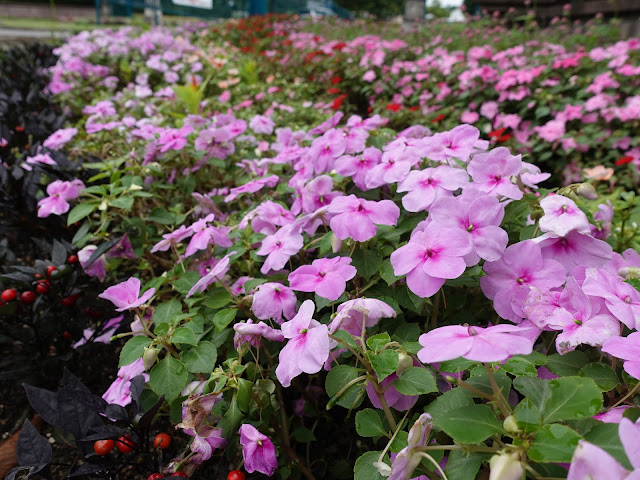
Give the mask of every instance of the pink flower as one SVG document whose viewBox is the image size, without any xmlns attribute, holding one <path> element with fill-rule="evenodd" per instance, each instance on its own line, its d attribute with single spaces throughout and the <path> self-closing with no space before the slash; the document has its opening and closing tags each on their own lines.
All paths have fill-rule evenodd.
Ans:
<svg viewBox="0 0 640 480">
<path fill-rule="evenodd" d="M 577 231 L 584 234 L 589 234 L 591 230 L 589 222 L 585 214 L 579 208 L 574 201 L 561 195 L 550 195 L 540 201 L 540 205 L 544 212 L 544 214 L 539 221 L 540 230 L 544 232 L 550 232 L 557 236 L 564 237 L 571 231 Z"/>
<path fill-rule="evenodd" d="M 178 151 L 183 149 L 187 143 L 187 136 L 195 129 L 190 125 L 184 125 L 181 129 L 168 128 L 161 131 L 158 141 L 159 150 L 163 153 L 171 149 Z"/>
<path fill-rule="evenodd" d="M 565 122 L 562 120 L 552 120 L 539 127 L 535 127 L 534 130 L 538 133 L 539 137 L 548 142 L 553 142 L 561 138 L 565 135 Z"/>
<path fill-rule="evenodd" d="M 238 350 L 243 344 L 248 343 L 255 348 L 260 348 L 260 340 L 262 336 L 268 340 L 281 342 L 284 341 L 284 336 L 281 331 L 268 326 L 268 325 L 261 321 L 257 323 L 253 323 L 253 319 L 249 319 L 245 322 L 238 322 L 233 327 L 236 333 L 234 337 L 234 347 Z"/>
<path fill-rule="evenodd" d="M 70 207 L 68 201 L 77 198 L 81 190 L 85 188 L 84 184 L 79 180 L 76 179 L 71 182 L 67 181 L 56 180 L 48 185 L 46 191 L 49 196 L 43 199 L 38 202 L 38 211 L 37 215 L 41 218 L 49 216 L 50 214 L 59 215 L 67 212 Z"/>
<path fill-rule="evenodd" d="M 376 325 L 381 318 L 396 318 L 396 311 L 386 303 L 380 300 L 371 298 L 359 298 L 347 301 L 338 306 L 337 313 L 329 326 L 329 332 L 332 333 L 339 329 L 345 330 L 355 336 L 361 336 L 363 327 L 372 327 Z"/>
<path fill-rule="evenodd" d="M 283 268 L 289 260 L 291 256 L 295 255 L 303 246 L 303 238 L 300 232 L 296 230 L 292 224 L 281 228 L 274 234 L 263 239 L 261 247 L 255 254 L 262 256 L 268 255 L 260 271 L 265 275 L 271 270 L 279 270 Z"/>
<path fill-rule="evenodd" d="M 625 361 L 623 368 L 628 374 L 637 379 L 640 379 L 640 332 L 634 332 L 625 337 L 613 337 L 606 340 L 601 348 L 602 352 L 607 353 L 612 356 L 621 359 Z"/>
<path fill-rule="evenodd" d="M 270 176 L 250 181 L 243 185 L 236 187 L 230 189 L 230 193 L 226 196 L 224 200 L 226 203 L 230 202 L 239 196 L 244 193 L 253 193 L 257 192 L 266 186 L 270 187 L 274 187 L 278 183 L 279 177 L 276 175 L 272 175 Z"/>
<path fill-rule="evenodd" d="M 279 323 L 282 323 L 283 316 L 289 320 L 295 316 L 296 310 L 296 296 L 292 289 L 279 283 L 268 282 L 259 286 L 254 294 L 251 309 L 257 318 L 263 320 L 272 319 Z"/>
<path fill-rule="evenodd" d="M 357 272 L 356 268 L 350 265 L 352 259 L 348 257 L 335 257 L 333 258 L 324 258 L 315 260 L 311 265 L 304 265 L 289 274 L 289 282 L 292 289 L 305 292 L 314 292 L 318 295 L 333 301 L 337 300 L 346 288 L 346 282 L 354 277 Z"/>
<path fill-rule="evenodd" d="M 442 165 L 435 168 L 429 168 L 419 171 L 411 171 L 403 181 L 398 184 L 397 192 L 411 192 L 403 197 L 402 202 L 405 209 L 410 212 L 417 212 L 429 209 L 433 202 L 440 198 L 453 196 L 454 191 L 467 185 L 469 180 L 467 172 L 459 168 L 454 168 L 446 165 Z"/>
<path fill-rule="evenodd" d="M 106 256 L 103 254 L 96 259 L 88 266 L 88 262 L 94 252 L 98 247 L 94 245 L 87 245 L 78 252 L 78 259 L 85 273 L 90 276 L 94 276 L 99 279 L 100 283 L 104 281 L 106 277 Z"/>
<path fill-rule="evenodd" d="M 268 437 L 260 433 L 256 428 L 249 424 L 244 424 L 239 428 L 240 438 L 240 443 L 243 447 L 243 451 L 244 467 L 248 473 L 259 472 L 269 476 L 272 476 L 278 464 L 274 445 Z"/>
<path fill-rule="evenodd" d="M 221 281 L 222 277 L 225 275 L 229 268 L 229 258 L 237 252 L 233 251 L 226 255 L 215 264 L 215 266 L 192 287 L 186 296 L 187 299 L 194 294 L 199 292 L 202 293 L 207 289 L 209 285 L 217 281 Z"/>
<path fill-rule="evenodd" d="M 188 227 L 182 224 L 179 228 L 172 232 L 163 235 L 163 240 L 155 244 L 152 248 L 150 252 L 154 253 L 158 251 L 167 251 L 172 246 L 191 236 L 194 232 L 191 227 Z"/>
<path fill-rule="evenodd" d="M 583 291 L 588 295 L 604 299 L 605 305 L 611 314 L 630 329 L 636 329 L 640 328 L 640 293 L 631 285 L 623 281 L 619 276 L 603 270 L 593 268 L 586 271 L 586 277 L 582 286 Z"/>
<path fill-rule="evenodd" d="M 365 179 L 367 172 L 380 163 L 382 152 L 378 149 L 374 147 L 370 147 L 365 149 L 363 153 L 357 156 L 342 156 L 336 160 L 335 167 L 338 174 L 342 176 L 350 176 L 357 187 L 362 190 L 367 190 Z"/>
<path fill-rule="evenodd" d="M 149 379 L 149 375 L 144 372 L 145 368 L 144 367 L 143 359 L 140 358 L 130 364 L 122 367 L 118 371 L 117 378 L 103 395 L 102 397 L 107 403 L 119 405 L 124 407 L 132 402 L 130 389 L 131 380 L 137 376 L 142 375 L 146 383 Z"/>
<path fill-rule="evenodd" d="M 471 246 L 467 237 L 457 229 L 439 227 L 431 222 L 422 232 L 415 232 L 408 244 L 391 253 L 391 262 L 396 276 L 407 275 L 407 285 L 413 293 L 423 298 L 432 296 L 441 288 L 446 279 L 458 278 L 467 269 L 463 257 L 471 252 Z"/>
<path fill-rule="evenodd" d="M 347 143 L 342 130 L 331 129 L 324 133 L 322 137 L 316 138 L 313 142 L 308 152 L 309 160 L 313 165 L 314 172 L 319 173 L 328 172 L 333 169 L 335 160 L 345 154 Z"/>
<path fill-rule="evenodd" d="M 290 321 L 283 324 L 281 328 L 284 335 L 289 341 L 279 354 L 279 364 L 276 370 L 276 375 L 281 384 L 285 387 L 290 386 L 292 379 L 302 373 L 314 374 L 320 371 L 329 356 L 330 342 L 326 325 L 321 324 L 312 318 L 315 308 L 314 303 L 310 300 L 306 300 L 301 306 L 296 316 Z"/>
<path fill-rule="evenodd" d="M 204 218 L 196 221 L 188 227 L 193 233 L 193 235 L 185 251 L 185 256 L 189 257 L 198 251 L 207 249 L 212 242 L 214 233 L 213 228 L 209 223 L 214 220 L 214 214 L 209 214 Z"/>
<path fill-rule="evenodd" d="M 77 128 L 67 128 L 58 130 L 51 135 L 41 144 L 45 147 L 57 150 L 59 149 L 71 140 L 78 132 Z"/>
<path fill-rule="evenodd" d="M 32 157 L 26 157 L 26 164 L 39 164 L 54 165 L 58 165 L 48 153 L 42 154 L 37 154 Z M 33 168 L 29 165 L 23 165 L 24 169 L 30 170 Z"/>
<path fill-rule="evenodd" d="M 354 194 L 346 197 L 336 197 L 328 207 L 328 213 L 336 214 L 330 219 L 330 226 L 337 238 L 343 240 L 352 237 L 355 241 L 362 242 L 368 240 L 376 235 L 377 229 L 376 224 L 383 225 L 396 225 L 400 210 L 392 200 L 384 200 L 376 202 L 358 198 Z"/>
<path fill-rule="evenodd" d="M 117 307 L 116 311 L 120 312 L 133 309 L 142 305 L 155 293 L 155 288 L 151 288 L 145 292 L 142 296 L 139 296 L 140 292 L 141 282 L 136 277 L 131 277 L 126 281 L 108 288 L 102 293 L 98 297 L 111 301 Z"/>
<path fill-rule="evenodd" d="M 273 131 L 275 124 L 273 120 L 269 116 L 257 115 L 251 119 L 249 123 L 249 127 L 256 133 L 261 134 L 265 134 L 270 135 Z"/>
<path fill-rule="evenodd" d="M 511 178 L 519 175 L 522 169 L 522 163 L 520 155 L 516 156 L 511 155 L 508 148 L 504 147 L 497 147 L 489 152 L 475 155 L 468 165 L 468 172 L 473 177 L 474 184 L 480 191 L 494 195 L 499 195 L 516 200 L 519 200 L 523 195 L 519 188 L 512 182 Z"/>
<path fill-rule="evenodd" d="M 523 334 L 524 328 L 513 325 L 497 325 L 486 328 L 471 326 L 447 326 L 438 328 L 420 336 L 419 341 L 423 347 L 418 353 L 418 358 L 424 363 L 432 363 L 450 360 L 460 357 L 470 360 L 482 362 L 496 362 L 505 360 L 516 354 L 521 354 L 525 355 L 531 353 L 534 341 Z M 536 328 L 532 326 L 526 328 Z"/>
</svg>

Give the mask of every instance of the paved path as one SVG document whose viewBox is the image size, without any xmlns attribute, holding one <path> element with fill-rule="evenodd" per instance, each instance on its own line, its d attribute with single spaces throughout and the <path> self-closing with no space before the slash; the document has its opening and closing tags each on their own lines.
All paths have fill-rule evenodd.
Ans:
<svg viewBox="0 0 640 480">
<path fill-rule="evenodd" d="M 52 32 L 48 30 L 19 29 L 9 28 L 4 28 L 0 27 L 0 44 L 6 41 L 33 40 L 63 39 L 72 35 L 70 32 L 58 31 Z"/>
<path fill-rule="evenodd" d="M 95 10 L 93 7 L 73 6 L 66 6 L 62 5 L 56 6 L 53 10 L 47 3 L 41 4 L 7 3 L 9 4 L 2 3 L 0 6 L 0 15 L 7 17 L 36 18 L 42 19 L 49 18 L 55 18 L 59 20 L 75 20 L 86 19 L 95 20 Z"/>
</svg>

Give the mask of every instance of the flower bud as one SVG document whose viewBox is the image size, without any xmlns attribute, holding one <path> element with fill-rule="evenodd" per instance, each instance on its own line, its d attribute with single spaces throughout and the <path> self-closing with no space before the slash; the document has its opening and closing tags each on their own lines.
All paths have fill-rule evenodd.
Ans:
<svg viewBox="0 0 640 480">
<path fill-rule="evenodd" d="M 158 350 L 154 347 L 145 347 L 142 358 L 143 358 L 144 369 L 149 371 L 153 365 L 158 355 Z"/>
<path fill-rule="evenodd" d="M 332 232 L 331 237 L 331 243 L 332 251 L 333 253 L 337 253 L 341 250 L 342 246 L 342 240 L 338 239 Z"/>
<path fill-rule="evenodd" d="M 503 427 L 507 432 L 512 433 L 516 433 L 520 431 L 518 427 L 517 422 L 514 416 L 512 415 L 508 415 L 510 416 L 506 417 L 503 423 Z"/>
<path fill-rule="evenodd" d="M 592 184 L 586 183 L 582 183 L 577 187 L 576 192 L 583 197 L 589 200 L 594 200 L 598 198 L 597 193 L 595 189 Z"/>
<path fill-rule="evenodd" d="M 517 453 L 510 453 L 502 452 L 502 453 L 492 456 L 490 460 L 490 475 L 489 480 L 521 480 L 523 473 L 523 468 Z"/>
<path fill-rule="evenodd" d="M 387 477 L 390 476 L 391 472 L 391 467 L 387 464 L 383 462 L 374 462 L 373 464 L 376 468 L 381 476 Z"/>
<path fill-rule="evenodd" d="M 401 351 L 398 355 L 399 360 L 397 368 L 395 372 L 399 378 L 404 371 L 413 366 L 413 361 L 412 357 L 402 352 Z"/>
</svg>

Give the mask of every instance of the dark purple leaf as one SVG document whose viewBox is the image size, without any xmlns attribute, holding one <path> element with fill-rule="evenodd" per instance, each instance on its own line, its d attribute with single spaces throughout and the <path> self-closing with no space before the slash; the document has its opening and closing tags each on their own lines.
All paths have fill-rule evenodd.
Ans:
<svg viewBox="0 0 640 480">
<path fill-rule="evenodd" d="M 52 449 L 47 439 L 41 435 L 28 419 L 25 422 L 18 438 L 17 449 L 17 458 L 20 465 L 32 467 L 48 465 L 52 459 Z"/>
</svg>

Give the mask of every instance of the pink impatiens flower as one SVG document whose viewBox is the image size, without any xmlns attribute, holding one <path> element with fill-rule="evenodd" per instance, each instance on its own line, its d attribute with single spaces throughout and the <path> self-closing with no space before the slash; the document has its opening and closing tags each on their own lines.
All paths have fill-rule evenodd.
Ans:
<svg viewBox="0 0 640 480">
<path fill-rule="evenodd" d="M 640 332 L 634 332 L 625 337 L 613 337 L 606 340 L 601 349 L 603 352 L 625 361 L 623 367 L 628 374 L 637 379 L 640 379 Z"/>
<path fill-rule="evenodd" d="M 277 459 L 274 445 L 268 437 L 260 433 L 256 428 L 249 424 L 244 424 L 239 428 L 240 438 L 240 443 L 243 448 L 244 467 L 248 473 L 259 472 L 268 476 L 272 476 L 277 466 Z"/>
<path fill-rule="evenodd" d="M 377 202 L 365 200 L 354 195 L 350 195 L 346 197 L 336 197 L 328 207 L 328 213 L 336 214 L 330 219 L 330 226 L 337 238 L 341 240 L 352 238 L 356 241 L 361 242 L 368 240 L 376 235 L 377 229 L 376 224 L 383 225 L 396 225 L 399 216 L 400 210 L 392 200 L 384 200 Z"/>
<path fill-rule="evenodd" d="M 259 286 L 254 294 L 251 309 L 257 318 L 263 320 L 272 319 L 281 324 L 283 317 L 290 319 L 294 317 L 296 313 L 296 296 L 292 289 L 279 283 L 269 282 Z"/>
<path fill-rule="evenodd" d="M 511 178 L 519 175 L 522 169 L 522 161 L 520 155 L 516 156 L 511 155 L 509 149 L 505 147 L 498 147 L 487 153 L 476 154 L 469 163 L 467 170 L 472 177 L 474 182 L 474 186 L 483 192 L 493 195 L 499 195 L 516 200 L 521 199 L 523 194 L 519 187 L 512 182 Z"/>
<path fill-rule="evenodd" d="M 111 301 L 117 307 L 116 311 L 120 312 L 133 309 L 142 305 L 155 293 L 155 288 L 151 288 L 145 292 L 141 297 L 140 295 L 141 281 L 133 276 L 126 281 L 108 288 L 102 293 L 98 297 Z"/>
<path fill-rule="evenodd" d="M 290 321 L 284 323 L 281 328 L 284 335 L 289 341 L 279 354 L 279 364 L 276 370 L 276 375 L 281 384 L 285 387 L 290 386 L 292 379 L 304 372 L 310 374 L 319 372 L 323 367 L 325 362 L 329 356 L 330 344 L 327 326 L 320 323 L 312 318 L 315 308 L 314 303 L 310 300 L 306 300 L 301 306 L 296 316 Z"/>
<path fill-rule="evenodd" d="M 471 246 L 467 237 L 457 229 L 449 228 L 440 228 L 435 223 L 431 223 L 421 232 L 415 232 L 408 243 L 391 254 L 391 262 L 396 276 L 407 275 L 407 285 L 413 293 L 423 298 L 432 296 L 440 289 L 447 279 L 455 279 L 464 273 L 466 266 L 463 257 L 471 252 Z"/>
<path fill-rule="evenodd" d="M 132 402 L 130 389 L 131 381 L 136 376 L 141 375 L 145 378 L 145 382 L 149 380 L 149 375 L 145 373 L 144 363 L 142 357 L 130 364 L 122 367 L 118 371 L 117 378 L 103 395 L 102 397 L 108 404 L 116 404 L 124 407 Z"/>
<path fill-rule="evenodd" d="M 233 251 L 226 255 L 215 264 L 215 266 L 192 287 L 186 296 L 188 298 L 198 292 L 202 293 L 213 283 L 220 281 L 229 269 L 229 258 L 237 252 Z"/>
<path fill-rule="evenodd" d="M 271 270 L 279 270 L 283 268 L 292 255 L 296 255 L 303 246 L 304 241 L 301 233 L 294 228 L 292 223 L 281 228 L 274 234 L 263 239 L 261 247 L 255 254 L 267 257 L 260 271 L 265 275 Z"/>
<path fill-rule="evenodd" d="M 495 362 L 505 360 L 516 354 L 528 354 L 532 352 L 534 341 L 528 336 L 523 333 L 525 329 L 536 329 L 533 325 L 522 328 L 514 325 L 498 325 L 485 328 L 473 326 L 452 325 L 438 328 L 420 336 L 419 341 L 423 347 L 418 353 L 418 358 L 425 363 L 432 363 L 450 360 L 460 357 L 473 361 L 486 362 Z"/>
<path fill-rule="evenodd" d="M 233 327 L 236 333 L 234 337 L 234 347 L 238 350 L 243 344 L 248 343 L 255 348 L 259 348 L 261 343 L 261 336 L 272 341 L 276 341 L 280 342 L 284 341 L 284 336 L 281 331 L 268 326 L 268 325 L 261 321 L 255 324 L 252 319 L 249 319 L 245 322 L 238 322 Z"/>
<path fill-rule="evenodd" d="M 305 292 L 314 292 L 318 295 L 333 301 L 337 300 L 346 288 L 346 282 L 354 277 L 357 272 L 356 268 L 350 265 L 352 260 L 350 257 L 335 257 L 333 258 L 324 258 L 313 261 L 311 265 L 304 265 L 289 274 L 289 282 L 292 289 Z"/>
<path fill-rule="evenodd" d="M 411 192 L 403 197 L 402 204 L 407 211 L 413 212 L 417 212 L 429 209 L 433 202 L 440 198 L 453 196 L 454 191 L 467 185 L 468 181 L 468 175 L 466 171 L 459 168 L 454 168 L 446 165 L 442 165 L 435 168 L 429 168 L 419 171 L 411 171 L 403 181 L 399 183 L 397 192 Z"/>
<path fill-rule="evenodd" d="M 70 207 L 68 201 L 77 198 L 81 190 L 85 188 L 83 182 L 77 179 L 70 182 L 66 181 L 56 180 L 48 185 L 46 191 L 49 196 L 38 201 L 38 211 L 37 216 L 41 218 L 46 217 L 52 214 L 56 215 L 60 215 L 67 212 Z"/>
<path fill-rule="evenodd" d="M 561 195 L 550 195 L 540 201 L 540 205 L 545 214 L 539 220 L 540 231 L 549 232 L 561 237 L 565 237 L 569 232 L 574 231 L 585 234 L 589 234 L 591 230 L 589 222 L 585 214 L 578 207 L 574 201 Z"/>
<path fill-rule="evenodd" d="M 48 148 L 57 150 L 67 143 L 78 133 L 78 129 L 76 128 L 59 129 L 43 141 L 43 146 Z"/>
<path fill-rule="evenodd" d="M 380 300 L 371 298 L 356 298 L 358 299 L 349 300 L 338 306 L 337 313 L 329 326 L 330 334 L 339 329 L 345 330 L 355 336 L 361 336 L 363 327 L 372 327 L 376 325 L 381 318 L 396 318 L 396 311 L 386 303 Z"/>
</svg>

